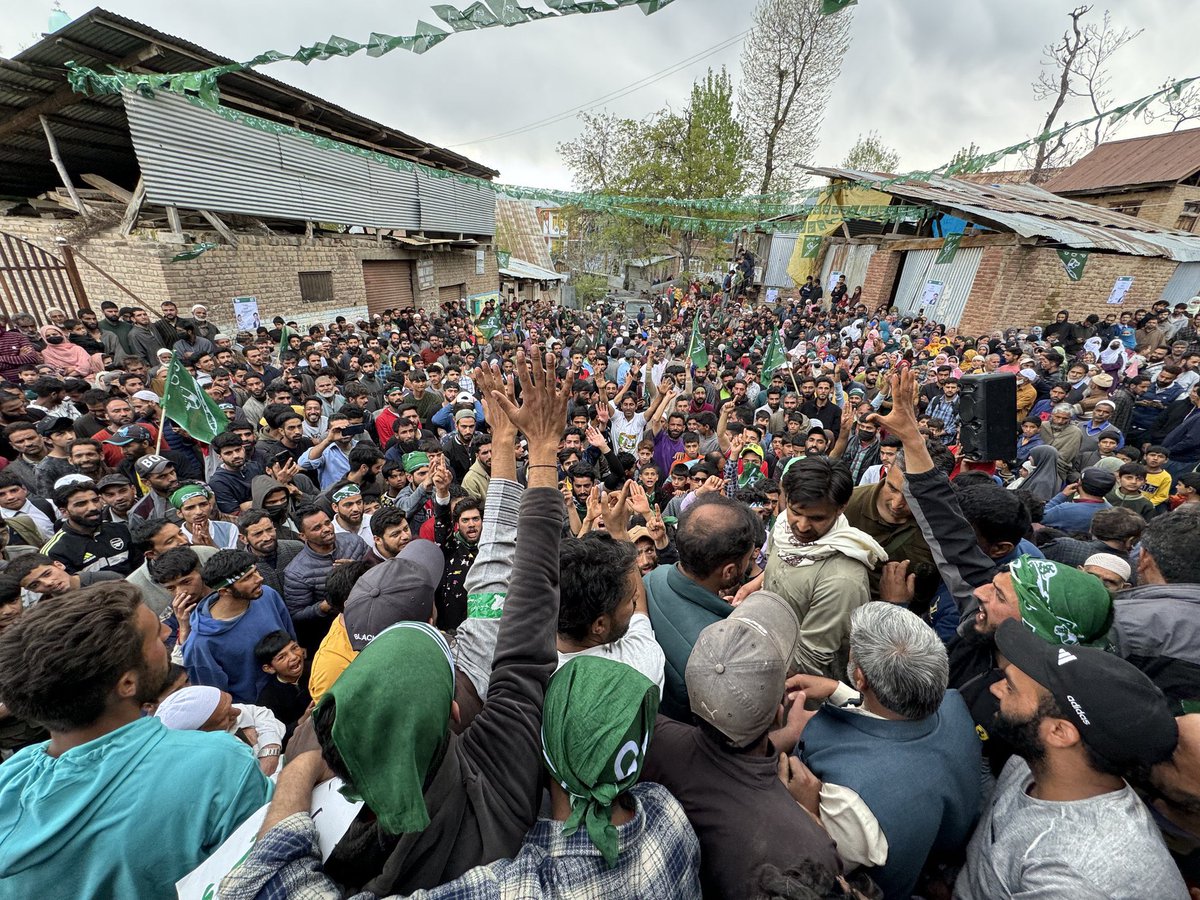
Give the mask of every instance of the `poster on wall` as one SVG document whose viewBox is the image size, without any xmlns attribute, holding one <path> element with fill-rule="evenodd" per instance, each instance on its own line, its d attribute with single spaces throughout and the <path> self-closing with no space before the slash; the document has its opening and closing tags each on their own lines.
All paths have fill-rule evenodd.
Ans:
<svg viewBox="0 0 1200 900">
<path fill-rule="evenodd" d="M 236 297 L 232 300 L 235 319 L 238 331 L 255 332 L 261 324 L 256 297 Z"/>
<path fill-rule="evenodd" d="M 935 280 L 930 280 L 925 283 L 922 293 L 920 304 L 927 312 L 936 308 L 943 298 L 945 291 L 945 283 Z"/>
<path fill-rule="evenodd" d="M 1117 278 L 1107 300 L 1107 304 L 1112 305 L 1120 305 L 1124 303 L 1125 298 L 1129 291 L 1134 281 L 1134 276 L 1122 276 Z"/>
<path fill-rule="evenodd" d="M 831 293 L 838 283 L 839 279 L 845 274 L 839 271 L 832 271 L 830 274 L 826 288 L 826 293 Z"/>
<path fill-rule="evenodd" d="M 766 292 L 765 303 L 774 305 L 777 301 L 779 296 L 779 288 L 768 288 Z"/>
</svg>

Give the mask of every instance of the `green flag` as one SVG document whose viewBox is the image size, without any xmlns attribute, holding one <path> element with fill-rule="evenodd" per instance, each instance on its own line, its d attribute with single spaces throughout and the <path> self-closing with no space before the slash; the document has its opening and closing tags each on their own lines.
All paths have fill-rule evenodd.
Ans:
<svg viewBox="0 0 1200 900">
<path fill-rule="evenodd" d="M 499 268 L 506 268 L 509 266 L 511 258 L 511 253 L 508 251 L 504 251 L 496 250 L 497 263 Z"/>
<path fill-rule="evenodd" d="M 1064 250 L 1056 250 L 1068 278 L 1072 281 L 1078 281 L 1082 279 L 1088 254 L 1084 252 Z"/>
<path fill-rule="evenodd" d="M 764 356 L 760 381 L 763 389 L 769 385 L 773 373 L 785 363 L 787 359 L 780 340 L 778 329 L 773 329 Z"/>
<path fill-rule="evenodd" d="M 215 436 L 225 431 L 228 424 L 227 416 L 208 395 L 197 384 L 177 353 L 172 358 L 167 370 L 161 405 L 166 417 L 185 430 L 198 441 L 209 445 Z"/>
<path fill-rule="evenodd" d="M 954 233 L 945 236 L 942 247 L 935 261 L 935 265 L 950 263 L 954 258 L 957 252 L 960 243 L 963 237 L 963 233 Z"/>
<path fill-rule="evenodd" d="M 822 237 L 819 235 L 807 235 L 802 237 L 802 258 L 811 259 L 817 257 L 821 245 Z"/>
<path fill-rule="evenodd" d="M 692 330 L 687 352 L 690 362 L 699 369 L 707 368 L 709 361 L 704 342 L 699 330 L 699 312 L 694 315 Z"/>
<path fill-rule="evenodd" d="M 193 249 L 179 253 L 172 257 L 169 261 L 172 262 L 185 261 L 197 258 L 204 253 L 210 250 L 218 247 L 218 244 L 209 242 L 203 242 L 196 245 Z"/>
<path fill-rule="evenodd" d="M 292 331 L 285 325 L 281 327 L 281 333 L 277 350 L 277 357 L 282 364 L 284 352 L 288 350 L 288 344 Z"/>
<path fill-rule="evenodd" d="M 821 7 L 821 15 L 828 15 L 834 14 L 849 6 L 856 5 L 858 0 L 822 0 Z"/>
<path fill-rule="evenodd" d="M 482 336 L 485 340 L 490 341 L 501 329 L 501 323 L 499 311 L 497 310 L 487 317 L 481 320 L 477 320 L 476 329 L 477 333 Z"/>
</svg>

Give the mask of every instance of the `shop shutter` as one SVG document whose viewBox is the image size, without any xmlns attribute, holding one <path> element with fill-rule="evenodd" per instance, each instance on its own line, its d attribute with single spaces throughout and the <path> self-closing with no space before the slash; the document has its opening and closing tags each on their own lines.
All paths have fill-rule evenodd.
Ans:
<svg viewBox="0 0 1200 900">
<path fill-rule="evenodd" d="M 373 315 L 381 312 L 386 309 L 405 308 L 414 306 L 412 262 L 408 261 L 388 260 L 367 260 L 362 263 L 368 314 Z"/>
</svg>

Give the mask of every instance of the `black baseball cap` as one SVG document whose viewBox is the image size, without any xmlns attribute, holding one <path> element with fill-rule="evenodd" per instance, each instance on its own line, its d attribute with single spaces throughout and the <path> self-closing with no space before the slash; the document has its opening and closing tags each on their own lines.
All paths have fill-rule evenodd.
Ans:
<svg viewBox="0 0 1200 900">
<path fill-rule="evenodd" d="M 69 431 L 73 431 L 73 422 L 70 418 L 62 416 L 54 417 L 47 416 L 36 423 L 35 429 L 40 436 L 47 437 L 53 434 Z"/>
<path fill-rule="evenodd" d="M 1064 715 L 1078 730 L 1084 743 L 1107 761 L 1123 766 L 1152 765 L 1171 757 L 1178 742 L 1178 731 L 1174 716 L 1165 695 L 1147 676 L 1126 660 L 1103 650 L 1072 645 L 1051 645 L 1039 637 L 1022 622 L 1010 619 L 1001 624 L 995 635 L 997 648 L 1010 663 L 1050 692 Z"/>
</svg>

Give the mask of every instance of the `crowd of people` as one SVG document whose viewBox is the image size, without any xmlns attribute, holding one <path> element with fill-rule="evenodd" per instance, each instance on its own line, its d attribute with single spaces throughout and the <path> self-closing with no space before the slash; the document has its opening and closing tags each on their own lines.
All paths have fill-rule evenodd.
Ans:
<svg viewBox="0 0 1200 900">
<path fill-rule="evenodd" d="M 812 279 L 771 305 L 740 293 L 748 254 L 725 281 L 682 284 L 633 316 L 615 298 L 583 311 L 509 298 L 472 313 L 463 302 L 302 327 L 281 317 L 253 333 L 218 326 L 205 307 L 118 308 L 0 318 L 0 897 L 165 897 L 251 816 L 268 806 L 252 850 L 220 883 L 218 897 L 629 898 L 1188 898 L 1200 890 L 1200 302 L 1056 320 L 972 337 L 925 318 L 867 309 L 842 280 L 828 294 Z M 1018 440 L 1004 459 L 974 459 L 962 439 L 962 378 L 1011 373 L 1016 409 L 987 410 L 1016 424 Z M 163 413 L 167 366 L 177 358 L 228 419 L 207 445 Z M 314 787 L 333 777 L 363 807 L 329 853 L 322 852 L 310 806 Z"/>
</svg>

